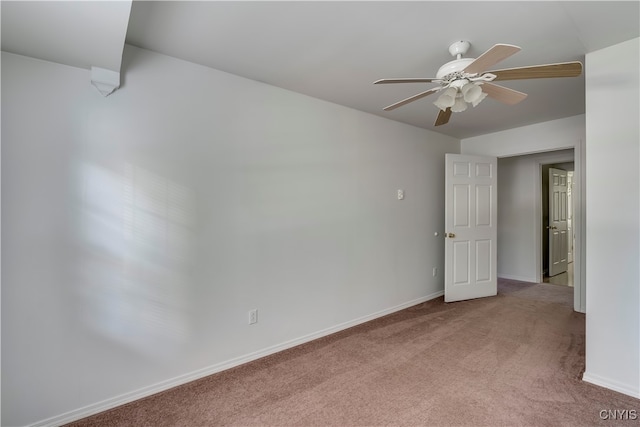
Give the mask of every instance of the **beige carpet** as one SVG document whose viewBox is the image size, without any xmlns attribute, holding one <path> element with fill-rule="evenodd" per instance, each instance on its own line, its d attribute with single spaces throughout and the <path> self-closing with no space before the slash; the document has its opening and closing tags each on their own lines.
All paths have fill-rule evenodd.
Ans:
<svg viewBox="0 0 640 427">
<path fill-rule="evenodd" d="M 640 415 L 640 400 L 580 381 L 584 366 L 585 316 L 572 311 L 572 288 L 547 284 L 532 284 L 501 280 L 497 297 L 447 304 L 440 298 L 283 352 L 173 389 L 77 422 L 72 426 L 278 426 L 543 426 L 638 425 L 636 421 L 600 420 L 600 410 L 636 410 Z"/>
</svg>

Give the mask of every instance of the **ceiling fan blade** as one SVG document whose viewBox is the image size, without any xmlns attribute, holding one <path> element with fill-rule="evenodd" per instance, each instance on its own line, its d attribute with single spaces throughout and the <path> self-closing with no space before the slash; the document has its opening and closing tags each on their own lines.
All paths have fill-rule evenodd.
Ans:
<svg viewBox="0 0 640 427">
<path fill-rule="evenodd" d="M 521 92 L 508 88 L 490 83 L 483 83 L 481 86 L 483 92 L 487 93 L 488 96 L 499 101 L 509 105 L 513 105 L 519 103 L 527 97 L 526 93 Z"/>
<path fill-rule="evenodd" d="M 435 88 L 420 93 L 412 96 L 403 100 L 388 106 L 383 109 L 386 111 L 390 111 L 404 105 L 427 96 L 440 90 L 440 88 Z"/>
<path fill-rule="evenodd" d="M 462 71 L 471 74 L 480 73 L 484 71 L 488 68 L 514 54 L 521 50 L 521 48 L 517 46 L 504 44 L 496 44 L 477 58 Z"/>
<path fill-rule="evenodd" d="M 583 67 L 581 62 L 577 61 L 569 62 L 534 66 L 522 67 L 490 71 L 490 73 L 498 76 L 492 81 L 505 80 L 531 79 L 542 78 L 571 77 L 578 77 L 582 72 Z"/>
<path fill-rule="evenodd" d="M 451 108 L 447 108 L 446 111 L 440 110 L 439 111 L 438 115 L 434 124 L 434 126 L 439 126 L 448 123 L 452 113 Z"/>
<path fill-rule="evenodd" d="M 430 78 L 396 78 L 392 79 L 381 79 L 374 82 L 374 84 L 379 84 L 400 83 L 421 83 L 440 82 L 442 79 Z"/>
</svg>

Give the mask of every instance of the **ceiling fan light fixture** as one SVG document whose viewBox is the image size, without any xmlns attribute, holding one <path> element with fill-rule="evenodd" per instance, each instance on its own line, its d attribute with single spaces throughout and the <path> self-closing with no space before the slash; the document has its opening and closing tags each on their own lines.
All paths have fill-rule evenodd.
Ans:
<svg viewBox="0 0 640 427">
<path fill-rule="evenodd" d="M 454 104 L 451 107 L 451 111 L 454 112 L 462 112 L 466 110 L 467 108 L 467 104 L 461 94 L 460 96 L 456 97 Z"/>
<path fill-rule="evenodd" d="M 446 111 L 446 109 L 452 107 L 455 103 L 457 95 L 457 89 L 454 87 L 450 87 L 444 90 L 444 91 L 437 99 L 434 103 L 437 107 L 443 111 Z"/>
<path fill-rule="evenodd" d="M 473 101 L 471 103 L 473 107 L 477 106 L 483 99 L 487 97 L 487 93 L 486 93 L 482 91 L 480 92 L 480 96 L 478 97 Z"/>
<path fill-rule="evenodd" d="M 481 97 L 483 92 L 479 85 L 474 83 L 470 82 L 466 84 L 461 88 L 461 92 L 466 102 L 473 103 Z"/>
</svg>

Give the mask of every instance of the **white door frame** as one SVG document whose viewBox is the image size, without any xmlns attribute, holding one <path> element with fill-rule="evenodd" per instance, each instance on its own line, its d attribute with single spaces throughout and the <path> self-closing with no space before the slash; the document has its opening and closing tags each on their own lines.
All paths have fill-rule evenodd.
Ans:
<svg viewBox="0 0 640 427">
<path fill-rule="evenodd" d="M 567 171 L 568 181 L 568 207 L 569 211 L 568 232 L 569 241 L 568 242 L 568 262 L 573 262 L 574 235 L 573 232 L 573 219 L 574 215 L 573 208 L 574 207 L 573 202 L 572 196 L 573 188 L 573 171 Z"/>
<path fill-rule="evenodd" d="M 575 232 L 574 263 L 574 311 L 586 313 L 586 302 L 584 264 L 585 258 L 583 238 L 585 232 L 584 209 L 584 198 L 585 190 L 583 185 L 582 156 L 582 148 L 579 143 L 572 147 L 574 151 L 573 155 L 569 154 L 560 154 L 556 157 L 547 157 L 536 161 L 538 178 L 534 182 L 535 206 L 534 219 L 535 243 L 536 281 L 542 283 L 542 202 L 542 165 L 567 162 L 574 162 L 574 192 L 572 193 L 574 206 L 574 219 L 573 223 Z"/>
</svg>

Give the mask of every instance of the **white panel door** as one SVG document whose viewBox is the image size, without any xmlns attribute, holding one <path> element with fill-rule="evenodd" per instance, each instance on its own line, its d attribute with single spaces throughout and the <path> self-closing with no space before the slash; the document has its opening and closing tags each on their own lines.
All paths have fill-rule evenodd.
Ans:
<svg viewBox="0 0 640 427">
<path fill-rule="evenodd" d="M 567 271 L 568 251 L 568 244 L 567 225 L 568 219 L 567 176 L 567 172 L 563 170 L 553 168 L 549 168 L 549 223 L 548 227 L 549 237 L 549 276 L 553 276 Z"/>
<path fill-rule="evenodd" d="M 497 249 L 497 158 L 452 154 L 446 154 L 445 203 L 445 301 L 450 302 L 489 296 L 497 295 L 496 259 Z"/>
</svg>

